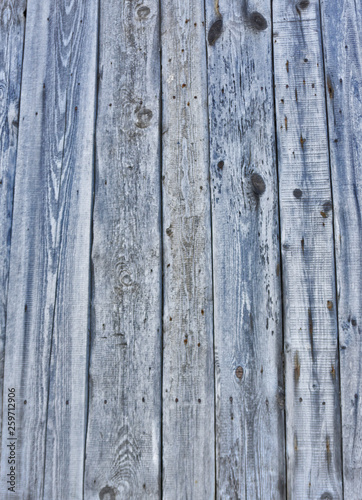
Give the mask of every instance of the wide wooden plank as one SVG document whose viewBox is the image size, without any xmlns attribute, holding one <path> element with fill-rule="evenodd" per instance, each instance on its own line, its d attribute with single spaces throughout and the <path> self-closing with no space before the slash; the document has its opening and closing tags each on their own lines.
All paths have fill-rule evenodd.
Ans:
<svg viewBox="0 0 362 500">
<path fill-rule="evenodd" d="M 84 497 L 88 499 L 122 499 L 159 498 L 161 493 L 161 406 L 162 306 L 160 143 L 159 117 L 160 99 L 159 9 L 158 2 L 153 0 L 143 5 L 130 2 L 108 1 L 102 0 L 100 4 L 99 71 L 99 86 L 96 137 L 96 158 L 95 201 L 93 222 L 91 335 L 89 413 L 86 452 L 85 484 Z"/>
<path fill-rule="evenodd" d="M 278 191 L 274 120 L 270 2 L 265 0 L 245 3 L 234 1 L 229 3 L 221 2 L 217 12 L 214 0 L 208 0 L 206 5 L 208 33 L 210 147 L 212 195 L 214 296 L 215 304 L 217 498 L 285 498 L 285 468 L 283 350 L 279 248 Z"/>
<path fill-rule="evenodd" d="M 0 401 L 0 440 L 1 442 L 3 387 L 4 358 L 6 321 L 6 310 L 10 257 L 11 231 L 13 207 L 13 198 L 18 137 L 21 77 L 26 9 L 26 1 L 4 0 L 0 8 L 0 257 Z"/>
<path fill-rule="evenodd" d="M 362 133 L 362 100 L 361 96 L 362 80 L 362 35 L 361 31 L 362 13 L 360 6 L 351 0 L 345 0 L 337 3 L 321 2 L 328 113 L 330 157 L 331 161 L 334 213 L 338 301 L 338 322 L 339 326 L 342 420 L 343 462 L 344 498 L 355 498 L 356 492 L 362 492 L 362 421 L 360 417 L 362 406 L 362 266 L 361 254 L 362 242 Z"/>
<path fill-rule="evenodd" d="M 319 5 L 318 0 L 304 1 L 295 4 L 285 0 L 273 1 L 274 61 L 278 151 L 283 281 L 286 374 L 286 408 L 288 497 L 295 499 L 320 498 L 342 498 L 341 445 L 338 350 L 333 235 L 333 216 L 330 181 L 324 80 Z"/>
<path fill-rule="evenodd" d="M 86 412 L 89 273 L 92 198 L 97 32 L 98 1 L 60 2 L 28 0 L 27 23 L 22 84 L 20 120 L 7 317 L 7 337 L 4 382 L 6 388 L 14 388 L 16 395 L 16 498 L 82 499 Z M 3 430 L 1 481 L 0 488 L 4 498 L 14 498 L 7 485 L 8 429 L 4 421 Z"/>
<path fill-rule="evenodd" d="M 162 118 L 163 244 L 164 290 L 163 345 L 163 499 L 214 499 L 215 480 L 214 445 L 214 401 L 213 332 L 210 203 L 208 172 L 208 140 L 207 87 L 204 6 L 202 1 L 179 1 L 163 0 L 161 4 L 161 17 L 163 113 Z"/>
</svg>

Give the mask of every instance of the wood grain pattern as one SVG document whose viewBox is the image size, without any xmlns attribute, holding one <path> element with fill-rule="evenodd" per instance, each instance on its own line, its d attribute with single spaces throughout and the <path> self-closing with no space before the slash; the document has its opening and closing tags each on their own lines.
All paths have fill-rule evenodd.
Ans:
<svg viewBox="0 0 362 500">
<path fill-rule="evenodd" d="M 362 146 L 362 99 L 361 95 L 362 77 L 362 36 L 361 32 L 362 14 L 361 7 L 352 0 L 345 0 L 332 5 L 325 1 L 321 2 L 328 115 L 333 195 L 337 276 L 341 385 L 344 498 L 355 498 L 356 492 L 360 492 L 362 487 L 362 422 L 360 417 L 362 389 L 362 268 L 361 254 L 362 242 L 362 162 L 361 158 Z"/>
<path fill-rule="evenodd" d="M 285 498 L 285 469 L 283 351 L 279 250 L 278 193 L 274 121 L 270 1 L 219 3 L 219 13 L 215 9 L 214 1 L 208 0 L 207 5 L 209 88 L 210 154 L 212 196 L 214 297 L 215 309 L 217 498 L 227 499 L 250 498 Z M 221 19 L 223 31 L 215 43 L 210 41 L 210 33 Z"/>
<path fill-rule="evenodd" d="M 6 310 L 8 283 L 8 277 L 10 262 L 11 233 L 16 159 L 18 139 L 21 76 L 24 38 L 26 1 L 4 0 L 0 7 L 0 440 L 1 442 L 3 387 L 3 380 L 5 349 L 6 315 Z"/>
<path fill-rule="evenodd" d="M 208 173 L 208 141 L 207 86 L 204 8 L 203 1 L 175 1 L 166 0 L 161 3 L 162 81 L 163 96 L 162 139 L 164 303 L 163 332 L 163 499 L 214 499 L 215 480 L 214 443 L 214 383 L 213 360 L 213 326 L 211 252 L 210 201 Z"/>
<path fill-rule="evenodd" d="M 16 447 L 17 465 L 17 498 L 82 499 L 86 413 L 88 313 L 89 293 L 90 228 L 92 195 L 97 25 L 97 1 L 86 2 L 62 1 L 57 2 L 29 0 L 27 8 L 27 22 L 22 85 L 20 122 L 7 317 L 7 348 L 4 379 L 6 387 L 14 387 L 16 391 L 17 415 Z M 0 490 L 6 492 L 7 455 L 3 453 Z M 2 498 L 14 498 L 10 492 Z M 1 448 L 6 449 L 5 439 Z"/>
<path fill-rule="evenodd" d="M 339 395 L 338 339 L 337 328 L 333 238 L 333 218 L 331 196 L 321 33 L 318 1 L 292 3 L 287 0 L 273 1 L 274 60 L 275 70 L 277 125 L 283 278 L 286 373 L 286 405 L 288 498 L 298 499 L 317 498 L 342 498 L 340 401 Z"/>
<path fill-rule="evenodd" d="M 93 225 L 91 343 L 90 364 L 89 419 L 87 438 L 84 497 L 88 499 L 122 499 L 161 498 L 161 416 L 162 298 L 160 165 L 160 86 L 159 9 L 157 0 L 149 0 L 145 4 L 114 0 L 100 3 L 99 72 L 99 84 L 96 138 L 96 175 Z"/>
</svg>

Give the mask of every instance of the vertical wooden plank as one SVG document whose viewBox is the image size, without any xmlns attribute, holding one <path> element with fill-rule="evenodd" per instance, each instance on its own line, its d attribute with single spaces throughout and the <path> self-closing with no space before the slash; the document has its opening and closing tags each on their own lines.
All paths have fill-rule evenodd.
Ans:
<svg viewBox="0 0 362 500">
<path fill-rule="evenodd" d="M 285 480 L 283 350 L 279 253 L 278 189 L 274 121 L 270 2 L 265 0 L 249 2 L 219 2 L 216 10 L 214 0 L 207 0 L 209 86 L 210 157 L 212 196 L 214 293 L 215 301 L 216 407 L 217 498 L 285 498 Z"/>
<path fill-rule="evenodd" d="M 162 76 L 163 101 L 162 135 L 164 287 L 163 344 L 163 499 L 214 499 L 214 401 L 213 334 L 210 203 L 208 172 L 208 142 L 207 87 L 204 6 L 202 1 L 177 1 L 163 0 L 161 4 Z"/>
<path fill-rule="evenodd" d="M 21 102 L 21 108 L 14 208 L 12 245 L 7 315 L 7 338 L 4 381 L 6 388 L 14 388 L 16 393 L 16 493 L 18 498 L 82 498 L 85 437 L 90 237 L 92 194 L 97 25 L 97 1 L 59 2 L 29 0 L 28 5 Z M 5 420 L 3 427 L 1 487 L 3 498 L 13 498 L 7 484 L 8 430 Z"/>
<path fill-rule="evenodd" d="M 324 83 L 319 8 L 318 0 L 294 2 L 279 0 L 273 2 L 276 107 L 277 125 L 283 278 L 286 373 L 286 408 L 288 497 L 297 499 L 316 498 L 342 498 L 341 459 L 341 442 L 338 353 L 333 238 L 333 228 Z"/>
<path fill-rule="evenodd" d="M 26 1 L 4 0 L 0 8 L 0 151 L 0 286 L 0 441 L 1 439 L 3 391 L 4 358 L 6 322 L 6 308 L 10 259 L 11 232 L 16 158 L 17 153 L 19 118 L 21 75 L 25 24 L 26 10 Z"/>
<path fill-rule="evenodd" d="M 350 0 L 335 3 L 321 2 L 328 112 L 329 133 L 333 194 L 337 276 L 338 316 L 340 343 L 340 364 L 341 380 L 344 495 L 346 499 L 353 498 L 362 487 L 362 422 L 360 416 L 362 405 L 362 264 L 361 258 L 362 238 L 362 161 L 361 157 L 362 145 L 361 127 L 362 119 L 362 99 L 361 95 L 362 81 L 362 36 L 361 32 L 362 16 L 361 6 Z"/>
<path fill-rule="evenodd" d="M 85 485 L 84 497 L 88 499 L 122 499 L 159 498 L 161 489 L 161 360 L 162 352 L 161 313 L 162 299 L 160 165 L 160 86 L 159 9 L 157 0 L 139 3 L 102 0 L 100 5 L 99 72 L 99 85 L 96 136 L 96 173 L 92 260 L 92 294 L 89 417 L 86 452 Z"/>
</svg>

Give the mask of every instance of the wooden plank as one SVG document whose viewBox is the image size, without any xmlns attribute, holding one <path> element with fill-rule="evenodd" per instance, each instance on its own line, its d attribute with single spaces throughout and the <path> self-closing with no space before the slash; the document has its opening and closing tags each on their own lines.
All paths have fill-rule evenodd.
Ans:
<svg viewBox="0 0 362 500">
<path fill-rule="evenodd" d="M 93 165 L 93 146 L 96 72 L 97 24 L 98 5 L 96 0 L 73 3 L 29 0 L 24 58 L 11 258 L 7 315 L 7 339 L 4 380 L 6 388 L 14 388 L 16 393 L 16 498 L 82 498 L 86 412 L 89 275 Z M 2 450 L 1 489 L 4 498 L 13 498 L 6 482 L 8 470 L 7 427 L 4 421 Z"/>
<path fill-rule="evenodd" d="M 362 390 L 362 263 L 361 259 L 362 237 L 361 207 L 362 203 L 362 161 L 361 157 L 362 143 L 361 133 L 362 103 L 360 90 L 362 85 L 362 36 L 360 27 L 362 23 L 362 12 L 353 0 L 346 0 L 333 4 L 321 2 L 329 130 L 329 140 L 331 163 L 333 193 L 338 299 L 338 318 L 340 341 L 340 362 L 341 382 L 344 495 L 346 499 L 355 497 L 357 491 L 362 491 L 362 422 L 360 417 Z"/>
<path fill-rule="evenodd" d="M 337 328 L 333 238 L 333 220 L 331 196 L 323 66 L 319 9 L 318 0 L 304 1 L 295 4 L 285 0 L 273 1 L 274 54 L 281 230 L 283 273 L 284 314 L 286 373 L 286 406 L 288 498 L 342 498 L 340 401 L 339 396 L 338 339 Z"/>
<path fill-rule="evenodd" d="M 162 138 L 164 303 L 163 332 L 163 499 L 204 499 L 214 498 L 215 489 L 214 432 L 213 314 L 212 299 L 210 199 L 208 173 L 208 140 L 207 87 L 204 6 L 202 0 L 175 2 L 164 0 L 161 4 L 162 82 L 163 95 Z"/>
<path fill-rule="evenodd" d="M 89 417 L 87 437 L 84 498 L 91 499 L 122 499 L 159 498 L 161 493 L 161 418 L 162 292 L 160 170 L 160 85 L 159 10 L 158 1 L 152 0 L 143 5 L 113 0 L 100 3 L 99 86 L 96 137 L 96 173 L 92 260 L 92 294 Z"/>
<path fill-rule="evenodd" d="M 214 291 L 215 305 L 216 406 L 217 498 L 285 498 L 285 468 L 283 350 L 280 270 L 279 257 L 278 190 L 274 122 L 270 1 L 220 3 L 217 12 L 214 0 L 207 0 L 208 40 L 210 148 L 212 197 Z M 222 25 L 220 37 L 214 40 L 220 21 Z"/>
<path fill-rule="evenodd" d="M 2 418 L 3 386 L 4 360 L 5 352 L 6 310 L 10 256 L 11 234 L 16 157 L 17 153 L 19 117 L 21 77 L 26 9 L 26 1 L 4 0 L 1 5 L 0 16 L 0 143 L 0 278 L 0 442 L 1 440 Z"/>
</svg>

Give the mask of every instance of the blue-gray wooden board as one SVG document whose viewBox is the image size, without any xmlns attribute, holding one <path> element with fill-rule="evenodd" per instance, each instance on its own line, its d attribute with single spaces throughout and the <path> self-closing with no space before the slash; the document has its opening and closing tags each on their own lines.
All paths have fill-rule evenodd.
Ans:
<svg viewBox="0 0 362 500">
<path fill-rule="evenodd" d="M 143 0 L 1 0 L 0 13 L 0 498 L 6 500 L 142 500 L 227 500 L 362 500 L 362 105 L 362 6 L 354 0 Z"/>
</svg>

